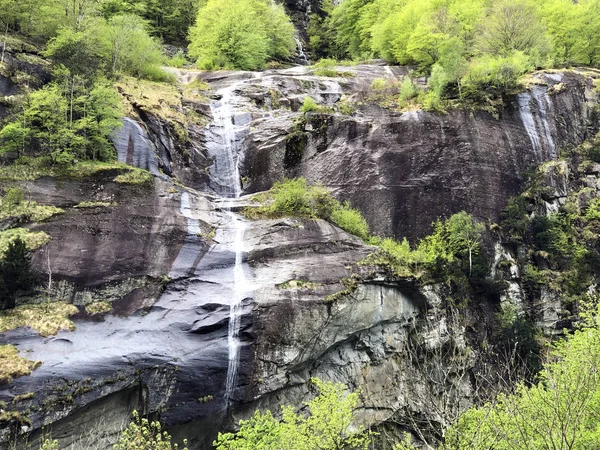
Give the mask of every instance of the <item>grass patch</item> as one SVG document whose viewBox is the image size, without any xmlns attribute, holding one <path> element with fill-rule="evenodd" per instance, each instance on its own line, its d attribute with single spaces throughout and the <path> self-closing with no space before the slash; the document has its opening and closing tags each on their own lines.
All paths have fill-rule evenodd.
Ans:
<svg viewBox="0 0 600 450">
<path fill-rule="evenodd" d="M 0 384 L 4 384 L 11 383 L 14 378 L 29 375 L 33 370 L 42 364 L 38 361 L 30 361 L 20 356 L 17 348 L 12 345 L 0 345 Z"/>
<path fill-rule="evenodd" d="M 100 172 L 112 170 L 140 170 L 131 167 L 124 163 L 116 162 L 82 161 L 70 166 L 65 167 L 56 165 L 51 165 L 48 159 L 43 157 L 34 158 L 28 157 L 22 157 L 13 164 L 0 167 L 0 181 L 12 182 L 17 181 L 33 181 L 45 176 L 61 178 L 70 178 L 79 179 L 91 176 Z"/>
<path fill-rule="evenodd" d="M 354 63 L 346 61 L 339 62 L 331 59 L 322 59 L 314 65 L 314 74 L 317 76 L 330 77 L 351 78 L 356 76 L 353 72 L 338 70 L 339 66 L 353 65 Z"/>
<path fill-rule="evenodd" d="M 306 96 L 304 100 L 301 108 L 301 112 L 305 114 L 310 112 L 324 114 L 330 113 L 334 113 L 334 109 L 330 107 L 324 106 L 317 104 L 315 100 L 311 96 Z"/>
<path fill-rule="evenodd" d="M 12 399 L 11 403 L 14 404 L 20 403 L 20 402 L 32 399 L 36 396 L 34 392 L 28 392 L 23 394 L 17 395 Z"/>
<path fill-rule="evenodd" d="M 3 332 L 23 327 L 29 327 L 37 331 L 41 336 L 45 337 L 56 334 L 61 330 L 72 331 L 75 329 L 75 325 L 69 318 L 79 311 L 74 305 L 61 302 L 46 302 L 44 303 L 18 306 L 13 309 L 0 312 L 0 332 Z"/>
<path fill-rule="evenodd" d="M 31 201 L 23 201 L 20 199 L 14 200 L 9 198 L 9 194 L 17 189 L 16 188 L 12 188 L 7 195 L 0 199 L 0 220 L 11 217 L 15 217 L 19 218 L 21 222 L 29 222 L 27 221 L 40 222 L 45 221 L 53 216 L 65 212 L 61 209 L 53 206 L 44 206 Z"/>
<path fill-rule="evenodd" d="M 148 183 L 153 180 L 153 176 L 148 172 L 144 170 L 138 169 L 133 169 L 128 172 L 120 175 L 113 180 L 118 183 L 140 185 Z"/>
<path fill-rule="evenodd" d="M 323 285 L 312 282 L 304 280 L 290 280 L 278 285 L 277 286 L 278 289 L 287 290 L 298 290 L 305 289 L 314 290 Z"/>
<path fill-rule="evenodd" d="M 86 312 L 90 315 L 93 315 L 106 313 L 111 311 L 112 310 L 112 306 L 109 302 L 105 301 L 98 301 L 90 304 L 85 307 Z"/>
<path fill-rule="evenodd" d="M 131 77 L 123 76 L 114 84 L 124 100 L 123 102 L 125 109 L 130 116 L 135 116 L 136 113 L 132 106 L 132 104 L 160 118 L 170 121 L 176 121 L 182 123 L 186 123 L 186 119 L 181 109 L 181 103 L 182 95 L 175 84 L 150 81 Z"/>
<path fill-rule="evenodd" d="M 320 218 L 331 222 L 349 233 L 354 234 L 364 240 L 368 239 L 369 231 L 367 222 L 359 211 L 351 207 L 349 203 L 342 203 L 335 199 L 327 189 L 321 186 L 308 186 L 304 177 L 292 180 L 286 180 L 276 183 L 270 191 L 253 198 L 264 203 L 261 207 L 249 207 L 245 209 L 245 215 L 251 219 L 293 217 L 302 217 L 316 219 Z"/>
<path fill-rule="evenodd" d="M 84 201 L 73 207 L 76 208 L 80 209 L 91 208 L 95 208 L 102 207 L 100 208 L 108 207 L 117 206 L 117 203 L 113 202 L 91 201 Z"/>
<path fill-rule="evenodd" d="M 0 232 L 0 257 L 2 257 L 7 250 L 10 243 L 18 238 L 24 241 L 29 250 L 35 250 L 44 245 L 50 241 L 50 236 L 43 232 L 32 232 L 23 228 L 15 228 Z"/>
</svg>

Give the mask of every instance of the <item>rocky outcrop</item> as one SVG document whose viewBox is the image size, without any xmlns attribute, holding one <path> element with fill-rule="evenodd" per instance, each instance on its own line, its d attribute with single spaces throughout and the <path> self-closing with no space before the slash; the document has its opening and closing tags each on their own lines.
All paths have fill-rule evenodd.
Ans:
<svg viewBox="0 0 600 450">
<path fill-rule="evenodd" d="M 332 189 L 340 199 L 349 201 L 363 212 L 374 232 L 381 235 L 419 237 L 429 232 L 431 221 L 466 209 L 482 219 L 496 221 L 508 198 L 518 193 L 523 185 L 523 173 L 539 164 L 554 159 L 561 148 L 576 146 L 598 128 L 594 107 L 597 97 L 592 88 L 591 80 L 575 73 L 545 75 L 538 74 L 539 85 L 515 98 L 497 116 L 481 111 L 452 111 L 444 115 L 419 111 L 397 113 L 374 107 L 362 108 L 353 116 L 311 114 L 294 126 L 299 117 L 283 112 L 277 120 L 258 121 L 250 138 L 243 172 L 249 179 L 247 192 L 265 190 L 276 180 L 284 177 L 305 176 L 309 182 L 322 184 Z M 304 134 L 305 139 L 300 150 L 301 157 L 292 165 L 286 163 L 286 152 L 290 151 L 288 137 L 294 129 Z M 356 79 L 339 83 L 338 98 L 354 94 L 374 77 L 362 77 L 359 66 Z M 293 101 L 297 93 L 280 81 L 283 105 L 288 97 Z M 557 93 L 547 94 L 558 82 L 567 87 Z M 336 104 L 335 97 L 317 98 L 326 104 Z M 331 89 L 318 91 L 325 94 Z M 310 88 L 305 94 L 312 95 Z"/>
</svg>

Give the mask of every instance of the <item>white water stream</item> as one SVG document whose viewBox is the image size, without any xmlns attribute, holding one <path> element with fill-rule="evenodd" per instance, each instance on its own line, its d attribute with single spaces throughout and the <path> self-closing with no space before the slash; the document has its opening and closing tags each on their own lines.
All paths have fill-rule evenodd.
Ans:
<svg viewBox="0 0 600 450">
<path fill-rule="evenodd" d="M 222 96 L 221 100 L 212 104 L 212 108 L 214 120 L 212 127 L 220 148 L 215 149 L 215 166 L 212 174 L 217 186 L 216 190 L 218 194 L 225 198 L 238 198 L 242 192 L 238 160 L 240 148 L 237 135 L 247 129 L 244 125 L 236 126 L 235 97 L 234 93 L 235 85 L 219 91 Z M 242 310 L 242 302 L 253 289 L 244 271 L 244 235 L 246 228 L 246 223 L 228 207 L 224 202 L 230 228 L 234 230 L 234 236 L 231 249 L 235 255 L 235 260 L 233 272 L 234 294 L 230 302 L 230 314 L 228 330 L 228 367 L 226 383 L 226 398 L 229 402 L 236 386 L 240 354 L 240 334 Z M 247 122 L 242 118 L 242 123 Z"/>
<path fill-rule="evenodd" d="M 556 147 L 552 135 L 547 115 L 550 102 L 549 96 L 544 88 L 535 86 L 532 92 L 526 92 L 518 95 L 519 115 L 532 144 L 537 159 L 540 162 L 556 158 Z M 533 101 L 537 107 L 535 117 L 533 113 L 532 106 Z M 547 148 L 547 155 L 545 151 L 545 145 Z M 540 132 L 543 131 L 543 137 Z"/>
</svg>

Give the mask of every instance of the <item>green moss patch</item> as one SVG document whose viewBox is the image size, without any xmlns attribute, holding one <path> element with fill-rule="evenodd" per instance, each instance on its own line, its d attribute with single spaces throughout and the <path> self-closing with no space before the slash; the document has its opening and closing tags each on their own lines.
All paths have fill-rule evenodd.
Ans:
<svg viewBox="0 0 600 450">
<path fill-rule="evenodd" d="M 103 208 L 115 206 L 118 204 L 114 202 L 91 201 L 84 201 L 73 207 L 76 208 L 80 209 L 91 208 Z"/>
<path fill-rule="evenodd" d="M 323 285 L 320 284 L 304 280 L 290 280 L 277 286 L 277 288 L 284 290 L 298 290 L 305 289 L 314 290 Z"/>
<path fill-rule="evenodd" d="M 112 310 L 112 306 L 109 302 L 105 301 L 98 301 L 90 304 L 85 307 L 87 313 L 91 315 L 96 315 L 106 313 L 111 311 Z"/>
<path fill-rule="evenodd" d="M 75 325 L 69 318 L 77 313 L 78 309 L 73 305 L 62 302 L 56 302 L 54 303 L 44 303 L 32 305 L 23 305 L 10 310 L 0 312 L 0 332 L 12 330 L 22 327 L 29 327 L 35 330 L 44 337 L 54 335 L 63 330 L 74 331 Z"/>
<path fill-rule="evenodd" d="M 0 259 L 4 255 L 10 243 L 18 238 L 22 239 L 30 250 L 35 250 L 50 241 L 50 236 L 43 232 L 32 232 L 23 228 L 14 228 L 16 229 L 11 229 L 0 232 Z"/>
<path fill-rule="evenodd" d="M 125 184 L 130 184 L 139 185 L 148 183 L 152 181 L 153 177 L 149 172 L 139 169 L 133 169 L 126 173 L 118 176 L 114 179 L 115 182 Z"/>
<path fill-rule="evenodd" d="M 29 201 L 24 201 L 17 204 L 13 204 L 2 199 L 0 199 L 0 220 L 12 217 L 16 217 L 20 219 L 20 222 L 41 222 L 65 211 L 61 209 L 53 206 L 48 206 L 40 205 L 35 202 Z"/>
<path fill-rule="evenodd" d="M 38 361 L 30 361 L 20 356 L 17 348 L 12 345 L 0 345 L 0 384 L 6 384 L 11 382 L 15 378 L 27 375 L 33 370 L 42 364 Z M 0 421 L 2 421 L 1 416 Z"/>
</svg>

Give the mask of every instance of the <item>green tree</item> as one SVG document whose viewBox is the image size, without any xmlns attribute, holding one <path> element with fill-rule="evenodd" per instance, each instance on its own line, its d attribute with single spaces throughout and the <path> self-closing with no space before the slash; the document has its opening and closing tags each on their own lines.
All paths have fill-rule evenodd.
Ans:
<svg viewBox="0 0 600 450">
<path fill-rule="evenodd" d="M 314 378 L 310 381 L 316 385 L 319 393 L 314 399 L 306 403 L 308 413 L 306 417 L 295 413 L 291 406 L 282 406 L 282 420 L 276 420 L 270 412 L 262 413 L 258 411 L 247 421 L 240 421 L 240 430 L 236 433 L 220 433 L 214 444 L 218 450 L 249 450 L 266 449 L 309 450 L 366 450 L 370 442 L 370 434 L 360 430 L 350 431 L 354 411 L 358 402 L 358 393 L 347 393 L 347 387 L 339 383 L 324 382 Z"/>
<path fill-rule="evenodd" d="M 531 54 L 543 55 L 549 52 L 549 43 L 546 33 L 546 29 L 541 20 L 536 5 L 529 0 L 501 0 L 494 3 L 490 13 L 481 25 L 477 43 L 479 50 L 484 53 L 505 56 L 515 51 Z"/>
<path fill-rule="evenodd" d="M 51 59 L 54 64 L 63 66 L 67 68 L 72 76 L 82 76 L 88 79 L 93 79 L 100 70 L 105 70 L 108 65 L 108 56 L 97 27 L 88 29 L 84 31 L 76 31 L 71 28 L 63 27 L 59 31 L 56 37 L 52 38 L 48 43 L 45 56 Z"/>
<path fill-rule="evenodd" d="M 472 272 L 473 260 L 473 255 L 479 251 L 485 227 L 483 224 L 475 222 L 470 215 L 463 211 L 450 217 L 445 224 L 448 235 L 449 244 L 455 254 L 460 255 L 468 254 L 469 264 L 469 276 Z"/>
<path fill-rule="evenodd" d="M 493 402 L 467 411 L 446 434 L 445 448 L 476 450 L 492 449 L 504 450 L 525 448 L 538 449 L 565 449 L 580 450 L 596 448 L 600 439 L 600 428 L 597 423 L 600 412 L 600 311 L 596 305 L 591 314 L 583 314 L 584 322 L 580 328 L 555 345 L 548 360 L 539 375 L 539 382 L 532 386 L 519 385 L 513 394 L 500 396 Z"/>
<path fill-rule="evenodd" d="M 160 81 L 166 79 L 166 75 L 159 67 L 162 61 L 162 56 L 159 44 L 149 36 L 146 23 L 139 16 L 130 14 L 112 16 L 105 25 L 97 30 L 101 35 L 110 56 L 111 69 L 113 73 L 124 73 L 138 77 L 154 79 Z"/>
<path fill-rule="evenodd" d="M 196 58 L 199 66 L 207 69 L 220 68 L 230 68 L 252 70 L 263 68 L 268 60 L 278 58 L 288 58 L 291 54 L 294 44 L 293 38 L 294 28 L 281 7 L 265 0 L 250 0 L 246 2 L 239 2 L 235 0 L 208 0 L 206 4 L 200 8 L 195 27 L 191 29 L 189 51 L 191 56 Z"/>
<path fill-rule="evenodd" d="M 31 271 L 31 256 L 24 241 L 18 238 L 10 242 L 4 257 L 0 262 L 0 277 L 2 281 L 0 288 L 0 309 L 10 309 L 15 307 L 15 295 L 20 291 L 27 291 L 35 284 L 35 278 Z"/>
</svg>

